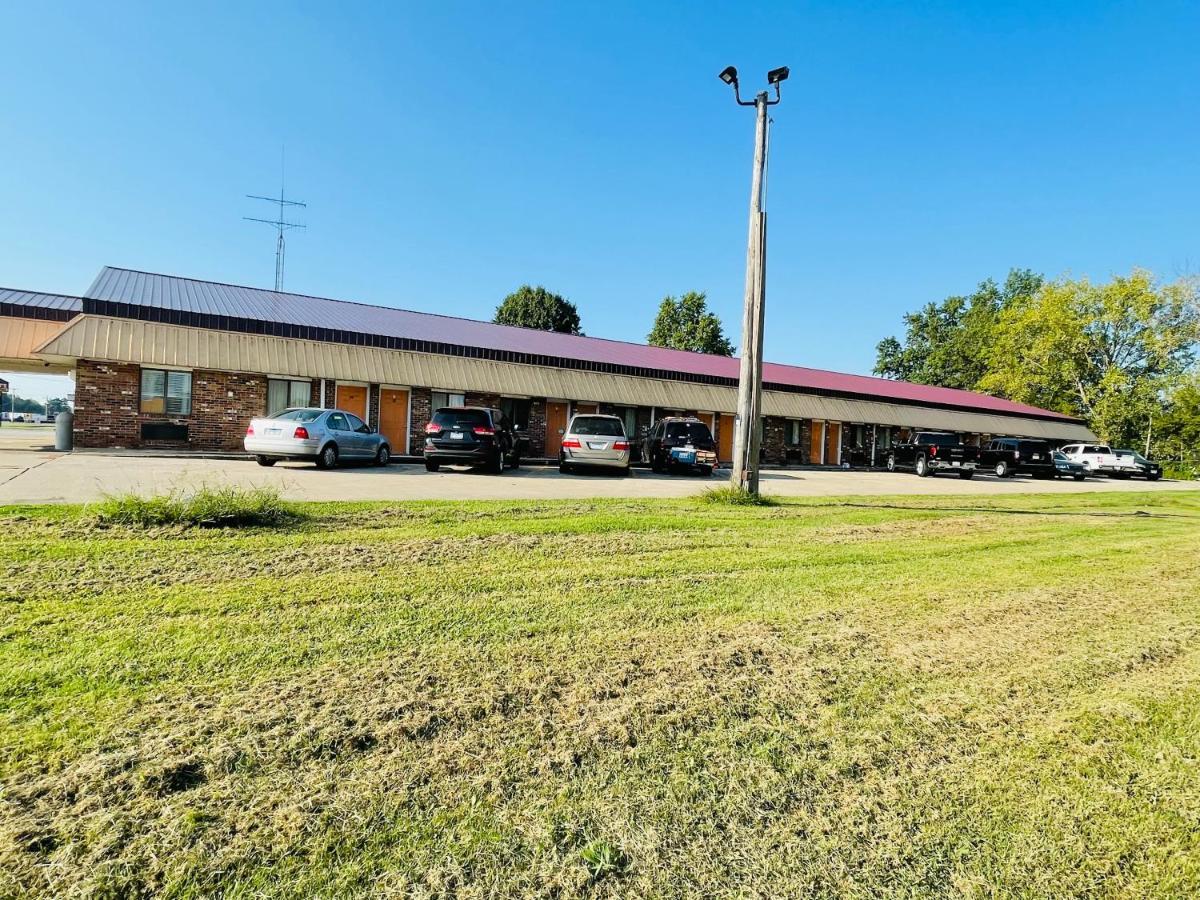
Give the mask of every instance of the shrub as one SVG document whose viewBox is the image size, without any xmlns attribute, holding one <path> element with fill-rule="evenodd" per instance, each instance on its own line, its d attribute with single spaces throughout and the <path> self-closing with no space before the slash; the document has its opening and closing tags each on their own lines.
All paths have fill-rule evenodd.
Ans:
<svg viewBox="0 0 1200 900">
<path fill-rule="evenodd" d="M 754 494 L 742 488 L 727 485 L 720 487 L 712 487 L 707 489 L 700 494 L 700 498 L 703 502 L 722 505 L 747 506 L 775 506 L 778 502 L 775 498 L 761 494 Z"/>
<path fill-rule="evenodd" d="M 272 488 L 262 487 L 247 489 L 228 486 L 216 488 L 203 487 L 189 494 L 174 492 L 168 495 L 147 497 L 132 493 L 110 497 L 99 504 L 94 512 L 99 523 L 140 527 L 166 526 L 201 527 L 277 526 L 288 523 L 300 517 L 293 508 L 280 499 L 278 492 Z"/>
</svg>

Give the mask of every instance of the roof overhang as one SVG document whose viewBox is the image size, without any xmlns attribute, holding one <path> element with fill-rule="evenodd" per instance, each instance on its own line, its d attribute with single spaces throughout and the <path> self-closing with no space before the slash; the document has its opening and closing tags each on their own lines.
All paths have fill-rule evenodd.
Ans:
<svg viewBox="0 0 1200 900">
<path fill-rule="evenodd" d="M 401 385 L 430 386 L 500 394 L 587 399 L 616 404 L 734 413 L 737 405 L 737 390 L 730 386 L 666 380 L 501 361 L 224 331 L 84 314 L 37 349 L 38 356 L 55 365 L 73 367 L 78 360 L 216 370 Z M 1082 423 L 936 408 L 886 402 L 767 390 L 763 399 L 763 415 L 1070 440 L 1095 440 L 1094 436 Z"/>
<path fill-rule="evenodd" d="M 73 366 L 64 366 L 35 355 L 36 350 L 63 330 L 65 322 L 39 318 L 28 318 L 5 315 L 0 317 L 0 371 L 36 372 L 46 374 L 66 374 Z"/>
</svg>

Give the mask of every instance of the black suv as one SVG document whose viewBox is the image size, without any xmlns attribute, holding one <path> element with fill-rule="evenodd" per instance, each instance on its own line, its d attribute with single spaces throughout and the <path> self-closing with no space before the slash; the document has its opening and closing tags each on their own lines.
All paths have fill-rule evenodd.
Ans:
<svg viewBox="0 0 1200 900">
<path fill-rule="evenodd" d="M 667 417 L 657 421 L 644 438 L 642 446 L 642 459 L 648 463 L 654 472 L 664 472 L 678 467 L 698 470 L 702 475 L 711 475 L 717 461 L 715 442 L 708 426 L 697 418 Z"/>
<path fill-rule="evenodd" d="M 445 407 L 437 410 L 425 429 L 426 436 L 424 452 L 425 464 L 428 471 L 437 471 L 442 464 L 483 465 L 489 472 L 503 473 L 506 461 L 514 468 L 519 467 L 524 439 L 500 410 L 483 407 Z"/>
<path fill-rule="evenodd" d="M 980 452 L 980 469 L 990 469 L 997 477 L 1002 478 L 1021 473 L 1027 473 L 1036 478 L 1055 478 L 1057 471 L 1052 448 L 1048 442 L 1038 440 L 1011 438 L 994 438 Z"/>
</svg>

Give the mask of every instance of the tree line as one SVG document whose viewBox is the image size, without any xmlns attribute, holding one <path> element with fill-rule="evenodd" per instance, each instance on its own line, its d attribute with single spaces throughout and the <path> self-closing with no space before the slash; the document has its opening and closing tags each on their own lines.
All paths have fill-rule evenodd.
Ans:
<svg viewBox="0 0 1200 900">
<path fill-rule="evenodd" d="M 725 337 L 720 319 L 707 308 L 706 293 L 691 291 L 678 297 L 668 296 L 663 299 L 647 339 L 650 345 L 675 349 L 729 356 L 734 354 L 734 345 Z M 497 308 L 493 321 L 497 323 L 576 335 L 583 335 L 578 308 L 567 299 L 540 286 L 523 285 L 504 299 Z"/>
<path fill-rule="evenodd" d="M 1050 280 L 1027 269 L 1012 269 L 1002 284 L 986 279 L 968 296 L 951 296 L 904 315 L 904 338 L 888 337 L 877 344 L 875 373 L 885 377 L 981 392 L 1083 418 L 1103 440 L 1116 446 L 1150 449 L 1164 458 L 1191 458 L 1200 446 L 1200 370 L 1197 366 L 1200 337 L 1200 296 L 1196 279 L 1184 278 L 1165 284 L 1141 269 L 1096 284 L 1086 278 Z"/>
</svg>

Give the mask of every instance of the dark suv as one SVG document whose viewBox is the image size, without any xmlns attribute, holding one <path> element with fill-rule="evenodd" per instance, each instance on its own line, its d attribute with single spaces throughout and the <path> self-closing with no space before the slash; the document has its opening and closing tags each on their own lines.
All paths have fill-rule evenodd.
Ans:
<svg viewBox="0 0 1200 900">
<path fill-rule="evenodd" d="M 1014 438 L 998 438 L 991 440 L 980 452 L 980 468 L 991 470 L 997 477 L 1002 478 L 1021 473 L 1027 473 L 1036 478 L 1054 478 L 1057 473 L 1052 447 L 1046 441 Z"/>
<path fill-rule="evenodd" d="M 426 436 L 424 452 L 427 471 L 436 472 L 442 464 L 483 465 L 488 471 L 499 474 L 503 472 L 506 461 L 514 468 L 519 466 L 524 440 L 500 410 L 482 407 L 445 407 L 437 410 L 425 429 Z"/>
<path fill-rule="evenodd" d="M 647 434 L 643 441 L 642 457 L 655 472 L 663 472 L 679 467 L 698 470 L 702 475 L 711 475 L 717 461 L 715 442 L 708 426 L 697 418 L 667 417 L 657 421 Z"/>
</svg>

